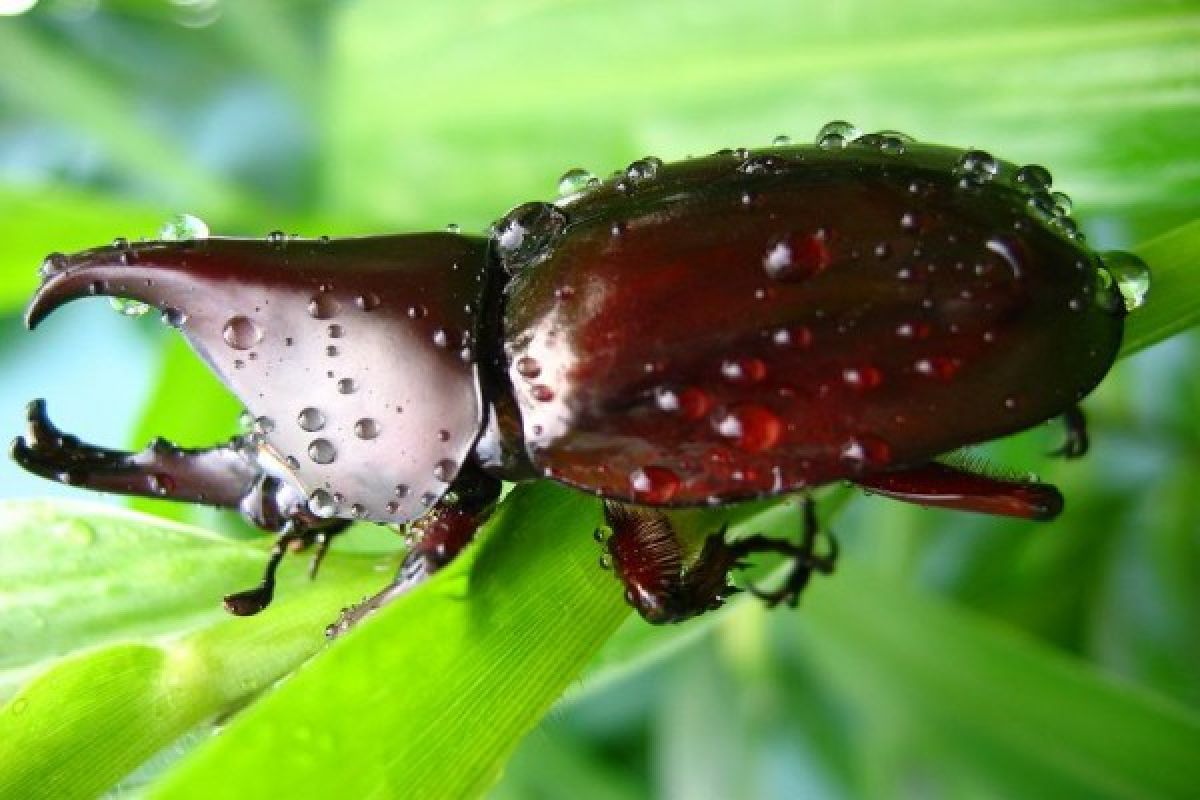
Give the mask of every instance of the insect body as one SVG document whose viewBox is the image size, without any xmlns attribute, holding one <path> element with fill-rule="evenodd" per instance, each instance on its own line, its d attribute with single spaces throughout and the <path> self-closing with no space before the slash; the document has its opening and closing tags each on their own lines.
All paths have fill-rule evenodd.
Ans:
<svg viewBox="0 0 1200 800">
<path fill-rule="evenodd" d="M 412 524 L 420 535 L 395 583 L 342 621 L 347 624 L 446 563 L 468 543 L 498 497 L 502 481 L 549 477 L 603 497 L 613 535 L 607 544 L 632 604 L 651 621 L 675 621 L 719 605 L 731 590 L 727 575 L 746 556 L 767 550 L 791 557 L 792 573 L 768 601 L 794 601 L 813 571 L 832 570 L 835 553 L 821 546 L 810 505 L 803 537 L 795 542 L 758 536 L 731 542 L 717 531 L 688 566 L 662 508 L 729 504 L 847 480 L 902 500 L 1035 519 L 1055 517 L 1063 501 L 1051 485 L 981 475 L 940 459 L 945 453 L 1066 415 L 1069 456 L 1087 449 L 1079 402 L 1104 376 L 1118 352 L 1127 304 L 1103 257 L 1087 249 L 1041 167 L 1018 168 L 983 153 L 924 145 L 892 133 L 853 137 L 828 125 L 815 146 L 724 152 L 671 165 L 644 158 L 605 182 L 586 181 L 555 203 L 526 203 L 495 222 L 485 238 L 446 233 L 342 239 L 196 240 L 115 245 L 48 259 L 28 317 L 32 326 L 63 302 L 91 293 L 130 297 L 160 308 L 257 417 L 257 432 L 210 450 L 182 450 L 160 441 L 138 454 L 91 448 L 55 431 L 39 403 L 32 406 L 30 435 L 15 443 L 15 458 L 34 472 L 92 488 L 164 496 L 240 509 L 264 528 L 283 532 L 262 586 L 226 598 L 231 611 L 251 614 L 270 601 L 277 560 L 293 541 L 321 544 L 354 519 Z"/>
</svg>

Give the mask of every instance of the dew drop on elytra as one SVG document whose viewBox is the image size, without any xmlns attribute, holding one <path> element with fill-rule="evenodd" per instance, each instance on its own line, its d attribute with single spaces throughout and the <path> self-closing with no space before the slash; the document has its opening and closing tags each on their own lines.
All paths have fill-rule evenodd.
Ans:
<svg viewBox="0 0 1200 800">
<path fill-rule="evenodd" d="M 1144 261 L 1134 254 L 1123 251 L 1108 251 L 1099 255 L 1104 268 L 1112 277 L 1120 291 L 1126 311 L 1132 311 L 1142 306 L 1150 289 L 1151 279 L 1150 271 Z"/>
<path fill-rule="evenodd" d="M 568 195 L 583 191 L 590 187 L 595 179 L 594 175 L 587 170 L 580 168 L 575 168 L 567 171 L 560 177 L 557 187 L 559 196 Z"/>
</svg>

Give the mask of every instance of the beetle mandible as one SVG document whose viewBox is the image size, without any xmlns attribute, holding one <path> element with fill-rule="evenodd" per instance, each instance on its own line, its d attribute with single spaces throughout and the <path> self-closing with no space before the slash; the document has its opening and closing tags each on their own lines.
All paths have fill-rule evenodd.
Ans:
<svg viewBox="0 0 1200 800">
<path fill-rule="evenodd" d="M 1088 441 L 1078 402 L 1098 384 L 1116 358 L 1129 302 L 1113 264 L 1140 281 L 1144 267 L 1130 255 L 1091 252 L 1042 168 L 1004 163 L 981 151 L 926 145 L 894 132 L 861 135 L 845 123 L 830 123 L 811 145 L 722 152 L 673 164 L 642 158 L 604 182 L 572 170 L 559 201 L 524 203 L 497 221 L 484 237 L 442 232 L 308 241 L 275 233 L 265 240 L 212 238 L 115 244 L 47 259 L 26 319 L 31 328 L 64 302 L 89 294 L 131 298 L 159 308 L 256 417 L 256 431 L 207 450 L 182 449 L 159 439 L 136 454 L 96 448 L 56 430 L 39 400 L 30 405 L 29 432 L 14 443 L 14 457 L 27 470 L 77 486 L 235 508 L 262 528 L 280 533 L 260 586 L 225 597 L 234 614 L 253 614 L 271 602 L 277 563 L 290 547 L 316 544 L 316 564 L 332 537 L 354 520 L 409 525 L 414 539 L 395 581 L 330 627 L 336 633 L 445 565 L 467 545 L 508 482 L 547 477 L 601 497 L 612 534 L 605 544 L 631 604 L 651 622 L 674 622 L 719 606 L 733 590 L 729 575 L 755 552 L 782 553 L 790 565 L 781 587 L 761 594 L 769 603 L 794 602 L 814 572 L 831 572 L 837 549 L 820 531 L 807 489 L 844 480 L 903 501 L 1036 520 L 1052 519 L 1063 507 L 1058 489 L 1035 480 L 996 477 L 945 459 L 945 454 L 1062 416 L 1068 425 L 1064 456 L 1082 456 Z M 759 535 L 730 540 L 716 530 L 688 564 L 664 508 L 728 504 L 790 493 L 805 495 L 805 523 L 796 540 Z"/>
</svg>

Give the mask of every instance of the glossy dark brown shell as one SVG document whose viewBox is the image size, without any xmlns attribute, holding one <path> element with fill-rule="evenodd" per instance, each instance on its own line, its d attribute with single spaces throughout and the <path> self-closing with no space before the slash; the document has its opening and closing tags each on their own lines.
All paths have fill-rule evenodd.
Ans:
<svg viewBox="0 0 1200 800">
<path fill-rule="evenodd" d="M 871 146 L 782 148 L 748 154 L 720 154 L 617 178 L 560 205 L 565 216 L 513 268 L 504 321 L 507 360 L 529 457 L 543 474 L 610 497 L 650 504 L 686 505 L 746 499 L 920 463 L 947 451 L 1024 429 L 1062 413 L 1090 391 L 1110 368 L 1121 341 L 1123 313 L 1115 289 L 1101 286 L 1098 259 L 1065 229 L 1016 176 L 1016 167 L 1000 162 L 996 174 L 963 168 L 961 150 L 910 144 L 898 155 Z"/>
</svg>

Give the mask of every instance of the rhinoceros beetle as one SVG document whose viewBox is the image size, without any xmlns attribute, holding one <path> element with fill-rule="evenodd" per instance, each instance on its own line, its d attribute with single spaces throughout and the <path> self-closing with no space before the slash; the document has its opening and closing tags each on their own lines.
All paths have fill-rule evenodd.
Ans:
<svg viewBox="0 0 1200 800">
<path fill-rule="evenodd" d="M 983 152 L 928 145 L 892 132 L 862 135 L 844 123 L 830 123 L 813 145 L 725 151 L 668 165 L 647 157 L 603 181 L 573 169 L 557 201 L 520 204 L 480 236 L 446 232 L 314 240 L 272 234 L 265 240 L 213 238 L 128 242 L 48 258 L 26 321 L 32 328 L 62 303 L 87 295 L 119 296 L 157 307 L 255 416 L 255 430 L 218 447 L 190 451 L 159 440 L 136 454 L 91 447 L 54 429 L 40 400 L 31 404 L 28 435 L 14 442 L 14 458 L 30 471 L 76 486 L 232 508 L 279 536 L 261 585 L 225 598 L 233 614 L 253 614 L 271 602 L 276 567 L 286 550 L 316 544 L 317 562 L 331 538 L 354 520 L 408 525 L 413 541 L 394 584 L 342 616 L 335 633 L 446 564 L 469 543 L 508 481 L 550 478 L 602 498 L 611 535 L 605 544 L 631 604 L 650 622 L 675 622 L 719 605 L 734 590 L 728 576 L 755 552 L 782 553 L 791 567 L 779 589 L 759 592 L 769 603 L 794 602 L 812 574 L 834 568 L 835 543 L 820 533 L 810 499 L 798 541 L 757 535 L 730 541 L 719 530 L 688 560 L 663 509 L 737 503 L 847 481 L 901 501 L 1037 520 L 1051 520 L 1063 506 L 1058 489 L 1035 480 L 997 476 L 945 458 L 945 454 L 1063 416 L 1069 430 L 1062 454 L 1081 456 L 1088 445 L 1079 404 L 1116 359 L 1130 297 L 1121 288 L 1147 277 L 1135 256 L 1091 252 L 1044 168 L 1004 163 Z"/>
</svg>

